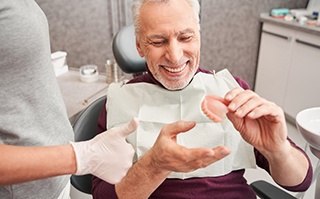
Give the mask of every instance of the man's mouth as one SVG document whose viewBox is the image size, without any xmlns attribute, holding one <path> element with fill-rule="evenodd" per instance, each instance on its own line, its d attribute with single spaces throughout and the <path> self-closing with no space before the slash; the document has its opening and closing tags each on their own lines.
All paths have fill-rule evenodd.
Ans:
<svg viewBox="0 0 320 199">
<path fill-rule="evenodd" d="M 187 64 L 186 63 L 181 66 L 179 67 L 172 67 L 161 65 L 166 71 L 173 73 L 178 73 L 184 70 Z"/>
</svg>

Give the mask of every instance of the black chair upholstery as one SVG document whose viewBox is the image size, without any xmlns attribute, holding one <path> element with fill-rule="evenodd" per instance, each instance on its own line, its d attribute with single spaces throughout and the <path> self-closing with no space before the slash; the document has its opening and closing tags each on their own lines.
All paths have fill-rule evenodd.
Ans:
<svg viewBox="0 0 320 199">
<path fill-rule="evenodd" d="M 84 110 L 82 112 L 74 123 L 73 128 L 75 135 L 75 141 L 83 141 L 88 140 L 93 138 L 97 133 L 98 120 L 100 112 L 103 108 L 106 97 L 107 96 L 102 96 L 95 101 L 93 102 Z M 78 176 L 72 175 L 71 178 L 71 184 L 78 190 L 85 193 L 90 194 L 91 194 L 92 182 L 92 176 L 93 175 L 89 174 L 88 175 Z"/>
<path fill-rule="evenodd" d="M 258 196 L 262 199 L 296 199 L 295 197 L 286 192 L 271 184 L 265 181 L 261 180 L 251 183 L 250 185 L 254 190 L 257 196 Z"/>
<path fill-rule="evenodd" d="M 131 24 L 121 28 L 114 37 L 113 39 L 112 48 L 115 59 L 122 71 L 126 73 L 135 74 L 141 73 L 146 71 L 146 64 L 145 59 L 140 57 L 136 48 L 135 41 L 134 27 L 133 24 Z"/>
</svg>

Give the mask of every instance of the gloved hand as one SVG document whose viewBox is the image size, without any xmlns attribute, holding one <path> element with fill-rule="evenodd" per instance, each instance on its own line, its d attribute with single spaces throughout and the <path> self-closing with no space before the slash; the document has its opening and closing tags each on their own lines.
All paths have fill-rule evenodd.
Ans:
<svg viewBox="0 0 320 199">
<path fill-rule="evenodd" d="M 128 123 L 124 125 L 117 127 L 111 129 L 96 136 L 92 139 L 87 141 L 77 142 L 71 142 L 72 147 L 73 146 L 75 153 L 77 165 L 77 171 L 74 175 L 79 175 L 92 174 L 98 177 L 107 182 L 114 184 L 118 183 L 126 174 L 128 169 L 132 166 L 132 161 L 134 153 L 133 147 L 125 140 L 128 135 L 137 129 L 139 121 L 135 118 Z"/>
</svg>

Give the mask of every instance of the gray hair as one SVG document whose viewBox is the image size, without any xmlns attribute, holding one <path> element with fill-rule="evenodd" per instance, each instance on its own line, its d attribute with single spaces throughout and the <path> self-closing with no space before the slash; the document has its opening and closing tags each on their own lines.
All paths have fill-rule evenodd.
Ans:
<svg viewBox="0 0 320 199">
<path fill-rule="evenodd" d="M 170 2 L 170 0 L 132 0 L 132 10 L 133 20 L 135 31 L 136 37 L 140 36 L 139 35 L 139 31 L 141 27 L 140 19 L 139 18 L 141 6 L 148 2 L 152 2 L 165 3 L 163 4 Z M 184 0 L 193 8 L 195 16 L 195 17 L 199 27 L 200 29 L 200 8 L 199 1 L 197 0 Z"/>
</svg>

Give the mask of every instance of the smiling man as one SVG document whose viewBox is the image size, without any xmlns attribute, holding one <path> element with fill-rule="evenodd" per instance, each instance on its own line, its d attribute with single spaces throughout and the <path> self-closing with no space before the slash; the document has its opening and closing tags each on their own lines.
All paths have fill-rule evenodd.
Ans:
<svg viewBox="0 0 320 199">
<path fill-rule="evenodd" d="M 188 198 L 240 198 L 251 199 L 256 198 L 255 193 L 243 177 L 245 169 L 258 166 L 266 170 L 278 184 L 291 191 L 304 191 L 310 186 L 312 175 L 312 167 L 306 154 L 287 138 L 287 129 L 284 115 L 282 109 L 275 104 L 260 97 L 249 89 L 248 85 L 243 80 L 233 77 L 226 69 L 214 74 L 199 68 L 200 58 L 200 43 L 199 4 L 197 0 L 132 0 L 137 49 L 140 55 L 146 59 L 148 73 L 137 77 L 125 85 L 113 84 L 109 86 L 106 108 L 101 112 L 100 122 L 101 132 L 108 128 L 120 125 L 128 121 L 133 117 L 137 117 L 140 124 L 136 132 L 130 135 L 127 140 L 135 149 L 134 164 L 120 183 L 113 185 L 105 182 L 98 178 L 93 178 L 93 198 L 163 198 L 167 199 Z M 201 102 L 209 95 L 217 95 L 225 101 L 227 114 L 220 123 L 211 122 L 201 110 Z"/>
<path fill-rule="evenodd" d="M 189 5 L 186 1 L 169 1 L 168 3 L 162 4 L 151 2 L 146 3 L 141 7 L 139 19 L 136 25 L 139 30 L 137 40 L 137 48 L 140 55 L 146 58 L 147 62 L 148 68 L 153 75 L 155 79 L 162 83 L 164 87 L 170 90 L 182 89 L 190 82 L 199 66 L 200 56 L 200 31 L 198 18 L 194 17 L 194 8 Z"/>
</svg>

